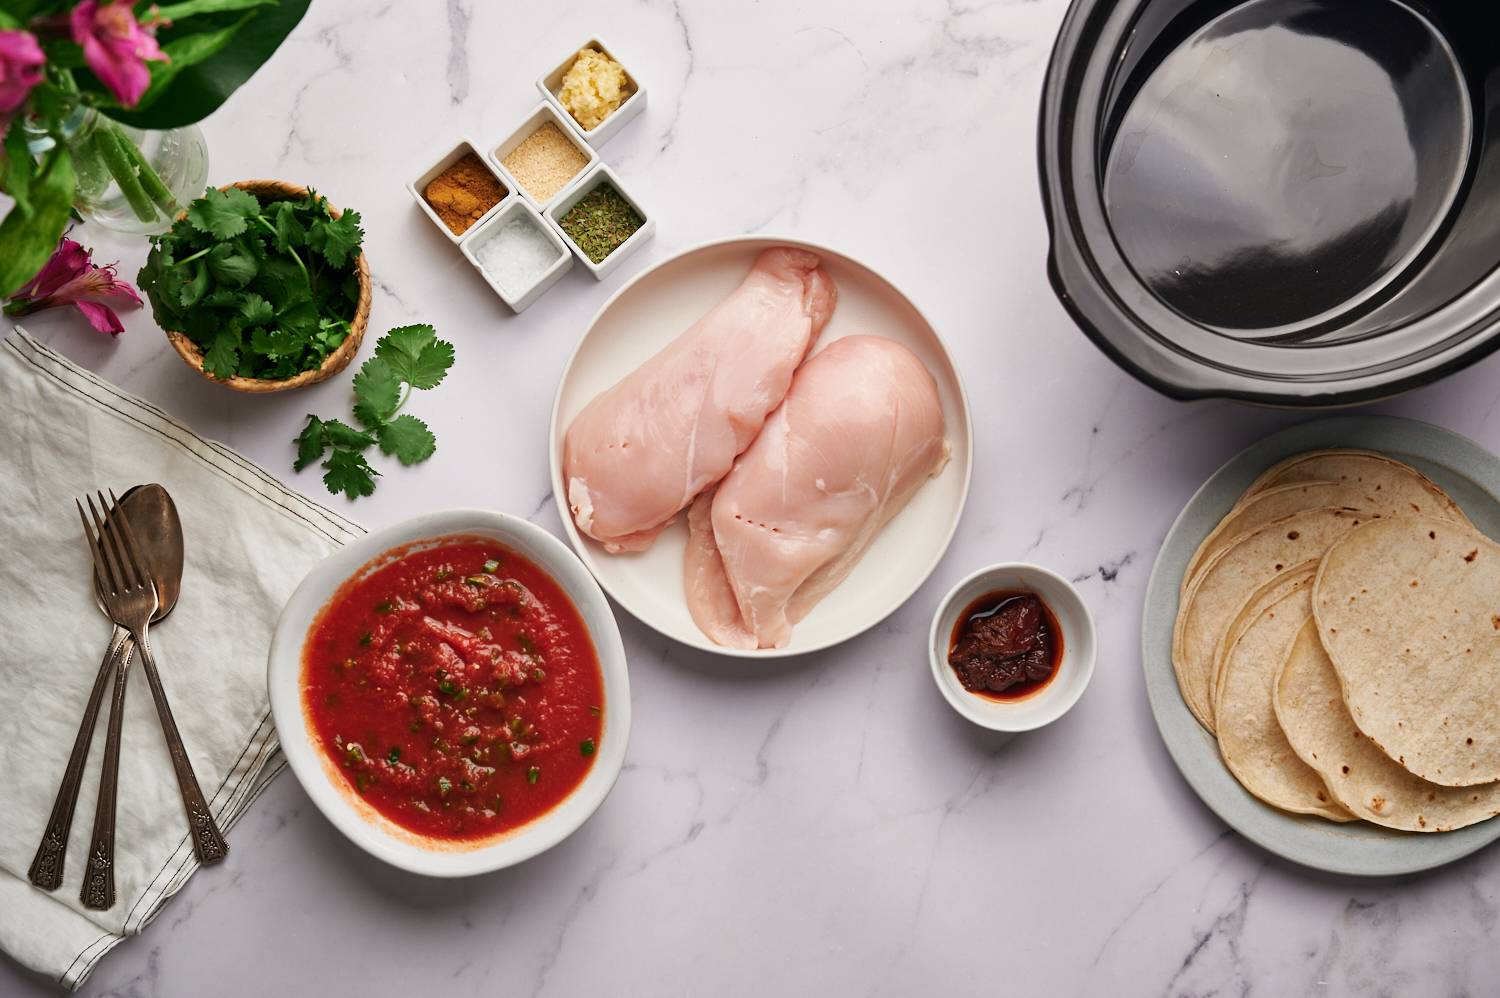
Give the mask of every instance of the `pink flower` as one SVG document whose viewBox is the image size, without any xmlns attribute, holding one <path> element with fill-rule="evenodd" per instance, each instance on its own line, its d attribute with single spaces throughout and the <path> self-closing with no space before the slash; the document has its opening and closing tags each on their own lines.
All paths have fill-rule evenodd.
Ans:
<svg viewBox="0 0 1500 998">
<path fill-rule="evenodd" d="M 44 54 L 35 37 L 28 32 L 20 30 L 0 30 L 0 120 L 12 113 L 24 103 L 31 89 L 43 79 Z"/>
<path fill-rule="evenodd" d="M 82 47 L 87 65 L 123 107 L 135 107 L 151 82 L 147 61 L 167 61 L 154 36 L 137 21 L 127 0 L 117 0 L 102 3 L 98 0 L 84 0 L 71 11 L 70 20 L 72 37 Z"/>
<path fill-rule="evenodd" d="M 5 305 L 4 314 L 12 316 L 20 316 L 50 308 L 75 305 L 96 329 L 116 336 L 124 327 L 109 304 L 138 306 L 142 303 L 137 291 L 128 283 L 117 279 L 116 264 L 101 266 L 93 264 L 90 251 L 65 236 L 55 253 L 32 280 L 17 291 Z"/>
</svg>

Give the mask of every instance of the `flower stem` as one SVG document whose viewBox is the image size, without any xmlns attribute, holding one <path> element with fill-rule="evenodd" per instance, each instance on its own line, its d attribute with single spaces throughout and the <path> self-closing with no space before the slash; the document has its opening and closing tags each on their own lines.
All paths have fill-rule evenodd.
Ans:
<svg viewBox="0 0 1500 998">
<path fill-rule="evenodd" d="M 180 206 L 171 192 L 165 185 L 137 145 L 118 130 L 118 126 L 110 125 L 116 131 L 118 139 L 137 170 L 138 177 L 146 193 L 168 218 L 174 218 L 180 210 Z"/>
<path fill-rule="evenodd" d="M 154 222 L 157 217 L 157 210 L 136 172 L 134 163 L 124 147 L 130 143 L 111 125 L 106 124 L 96 130 L 90 140 L 98 151 L 105 166 L 118 185 L 137 218 L 144 222 Z"/>
</svg>

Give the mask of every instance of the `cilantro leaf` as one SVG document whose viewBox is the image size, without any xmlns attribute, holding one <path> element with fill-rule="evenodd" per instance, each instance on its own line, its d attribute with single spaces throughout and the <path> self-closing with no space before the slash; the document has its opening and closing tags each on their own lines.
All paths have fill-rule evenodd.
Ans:
<svg viewBox="0 0 1500 998">
<path fill-rule="evenodd" d="M 364 233 L 360 226 L 361 217 L 357 211 L 345 210 L 337 220 L 327 216 L 325 207 L 325 217 L 315 221 L 308 227 L 307 238 L 308 245 L 319 252 L 333 267 L 343 268 L 358 250 Z"/>
<path fill-rule="evenodd" d="M 208 271 L 218 282 L 238 288 L 243 287 L 251 282 L 258 272 L 259 266 L 254 257 L 237 244 L 222 243 L 215 246 L 206 257 Z"/>
<path fill-rule="evenodd" d="M 252 292 L 246 292 L 239 300 L 238 307 L 246 327 L 268 323 L 274 318 L 274 310 L 269 302 L 261 296 Z"/>
<path fill-rule="evenodd" d="M 362 430 L 336 419 L 321 419 L 312 415 L 297 441 L 297 470 L 323 458 L 324 482 L 329 491 L 352 499 L 373 493 L 377 473 L 362 453 L 377 442 L 381 451 L 408 466 L 422 462 L 436 453 L 436 438 L 426 423 L 412 415 L 399 413 L 413 390 L 434 386 L 442 380 L 453 361 L 453 345 L 437 339 L 435 331 L 428 324 L 395 328 L 377 341 L 374 356 L 367 359 L 353 379 L 354 414 Z M 251 340 L 265 356 L 275 355 L 277 348 L 274 338 L 282 333 L 256 328 Z M 318 336 L 341 339 L 348 335 L 347 324 L 322 321 Z"/>
<path fill-rule="evenodd" d="M 379 473 L 371 467 L 362 454 L 355 451 L 335 449 L 323 464 L 325 471 L 323 482 L 330 492 L 336 494 L 342 493 L 351 499 L 372 494 L 375 486 L 374 479 Z"/>
<path fill-rule="evenodd" d="M 296 247 L 306 245 L 307 237 L 306 230 L 297 217 L 296 203 L 288 201 L 275 202 L 269 207 L 270 221 L 274 230 L 274 245 L 278 252 L 285 254 Z"/>
<path fill-rule="evenodd" d="M 437 339 L 432 325 L 418 324 L 391 329 L 376 345 L 376 357 L 388 362 L 399 378 L 417 389 L 430 389 L 440 384 L 454 361 L 454 350 L 451 343 Z"/>
<path fill-rule="evenodd" d="M 227 380 L 235 376 L 238 368 L 240 342 L 241 338 L 238 332 L 232 329 L 223 329 L 215 336 L 211 345 L 204 355 L 203 366 L 205 371 L 214 377 L 223 380 Z"/>
<path fill-rule="evenodd" d="M 203 298 L 207 291 L 209 284 L 209 275 L 206 265 L 201 261 L 194 261 L 191 277 L 183 280 L 178 295 L 178 304 L 183 308 L 190 308 Z"/>
<path fill-rule="evenodd" d="M 188 209 L 188 221 L 200 231 L 222 239 L 232 238 L 246 232 L 248 221 L 259 213 L 260 205 L 255 197 L 235 187 L 223 192 L 211 188 L 205 192 L 204 197 L 193 202 Z"/>
<path fill-rule="evenodd" d="M 436 448 L 435 436 L 424 422 L 411 414 L 401 414 L 379 428 L 378 432 L 380 449 L 386 454 L 395 456 L 403 465 L 412 465 L 424 461 L 434 453 Z"/>
<path fill-rule="evenodd" d="M 301 434 L 296 438 L 297 456 L 294 465 L 294 470 L 299 472 L 313 463 L 321 459 L 328 446 L 322 422 L 317 416 L 309 414 L 307 418 L 307 424 Z"/>
<path fill-rule="evenodd" d="M 322 420 L 322 428 L 331 446 L 339 449 L 364 450 L 376 442 L 375 434 L 357 429 L 337 419 Z"/>
<path fill-rule="evenodd" d="M 400 402 L 401 382 L 389 363 L 380 356 L 376 355 L 367 360 L 353 379 L 353 388 L 356 397 L 355 414 L 359 421 L 368 427 L 375 428 L 394 414 Z"/>
</svg>

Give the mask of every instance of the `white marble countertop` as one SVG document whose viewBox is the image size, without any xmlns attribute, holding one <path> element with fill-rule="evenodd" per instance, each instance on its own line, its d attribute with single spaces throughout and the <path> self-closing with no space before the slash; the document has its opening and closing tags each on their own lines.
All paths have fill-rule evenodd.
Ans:
<svg viewBox="0 0 1500 998">
<path fill-rule="evenodd" d="M 639 268 L 703 239 L 753 231 L 797 235 L 840 247 L 880 268 L 923 307 L 953 347 L 971 390 L 977 435 L 974 487 L 959 535 L 932 579 L 882 627 L 837 649 L 778 668 L 744 668 L 670 644 L 626 617 L 621 622 L 631 662 L 636 718 L 624 775 L 598 814 L 565 844 L 515 869 L 463 882 L 430 882 L 387 868 L 350 846 L 285 774 L 235 829 L 229 863 L 198 874 L 152 926 L 104 960 L 82 992 L 126 996 L 613 994 L 1480 994 L 1500 975 L 1500 849 L 1408 884 L 1335 883 L 1282 864 L 1227 830 L 1180 780 L 1155 730 L 1140 677 L 1139 614 L 1153 556 L 1171 520 L 1205 476 L 1244 445 L 1299 417 L 1225 404 L 1176 404 L 1131 381 L 1076 331 L 1048 288 L 1034 136 L 1041 79 L 1065 0 L 873 3 L 784 0 L 405 4 L 322 0 L 264 70 L 206 124 L 213 182 L 268 176 L 308 182 L 363 214 L 376 284 L 373 329 L 429 320 L 459 348 L 454 375 L 419 406 L 441 441 L 437 457 L 416 471 L 388 468 L 376 494 L 346 511 L 373 528 L 440 505 L 495 506 L 559 529 L 547 482 L 546 429 L 555 377 L 591 313 Z M 495 142 L 538 100 L 533 80 L 591 32 L 601 32 L 648 84 L 650 106 L 603 153 L 660 221 L 654 242 L 602 285 L 577 268 L 525 315 L 514 319 L 402 189 L 460 135 Z M 932 686 L 922 644 L 934 602 L 958 577 L 987 562 L 1030 558 L 1078 580 L 1099 621 L 1100 657 L 1092 688 L 1064 721 L 1025 737 L 991 737 L 956 717 Z M 205 382 L 176 361 L 144 309 L 113 342 L 56 313 L 28 320 L 28 328 L 65 354 L 244 453 L 297 488 L 328 502 L 314 471 L 293 475 L 291 442 L 305 413 L 346 407 L 348 378 L 282 397 L 246 398 Z M 1379 409 L 1427 418 L 1500 450 L 1499 357 Z M 82 237 L 133 275 L 144 246 L 86 228 Z M 57 987 L 0 960 L 0 994 L 47 996 Z"/>
</svg>

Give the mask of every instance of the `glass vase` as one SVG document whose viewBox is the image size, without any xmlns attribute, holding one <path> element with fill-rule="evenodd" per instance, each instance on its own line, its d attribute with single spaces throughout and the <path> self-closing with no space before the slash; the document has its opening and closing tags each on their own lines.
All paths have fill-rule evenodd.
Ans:
<svg viewBox="0 0 1500 998">
<path fill-rule="evenodd" d="M 60 133 L 71 154 L 76 175 L 75 208 L 83 218 L 120 232 L 152 235 L 166 231 L 179 212 L 204 190 L 208 172 L 208 155 L 203 135 L 195 125 L 163 131 L 143 130 L 117 123 L 90 108 L 79 107 L 66 121 Z M 41 152 L 57 140 L 57 136 L 43 133 L 32 142 L 32 152 Z"/>
</svg>

